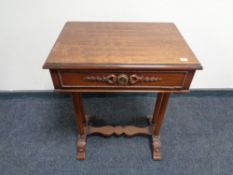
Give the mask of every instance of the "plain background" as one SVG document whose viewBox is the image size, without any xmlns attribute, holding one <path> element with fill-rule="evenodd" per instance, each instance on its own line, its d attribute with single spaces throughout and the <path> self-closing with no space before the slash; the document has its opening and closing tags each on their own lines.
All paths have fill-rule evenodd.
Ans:
<svg viewBox="0 0 233 175">
<path fill-rule="evenodd" d="M 159 22 L 174 22 L 204 67 L 204 70 L 197 73 L 192 84 L 191 88 L 233 88 L 233 0 L 178 0 L 174 1 L 168 0 L 68 0 L 19 0 L 1 0 L 0 11 L 0 77 L 0 90 L 49 90 L 53 88 L 50 76 L 48 71 L 42 70 L 42 66 L 57 37 L 66 21 L 114 21 Z"/>
</svg>

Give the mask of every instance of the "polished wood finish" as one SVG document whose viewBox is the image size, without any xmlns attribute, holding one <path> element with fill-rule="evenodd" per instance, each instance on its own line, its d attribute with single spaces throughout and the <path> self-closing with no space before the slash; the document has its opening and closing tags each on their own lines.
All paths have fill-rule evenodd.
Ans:
<svg viewBox="0 0 233 175">
<path fill-rule="evenodd" d="M 159 88 L 168 89 L 182 89 L 185 85 L 187 80 L 186 78 L 189 73 L 188 71 L 132 71 L 130 72 L 126 71 L 94 72 L 81 72 L 66 70 L 57 71 L 59 79 L 58 86 L 63 89 L 68 88 L 93 88 L 94 86 L 97 88 L 114 88 L 112 87 L 119 88 L 128 88 L 132 89 L 139 88 L 146 88 L 155 89 Z M 120 80 L 124 80 L 125 78 L 125 82 L 120 82 Z"/>
<path fill-rule="evenodd" d="M 158 121 L 158 116 L 162 102 L 163 97 L 163 93 L 158 93 L 157 95 L 157 99 L 155 104 L 154 111 L 152 119 L 152 123 L 154 123 Z"/>
<path fill-rule="evenodd" d="M 84 160 L 86 153 L 87 136 L 93 134 L 100 134 L 105 136 L 118 135 L 134 136 L 140 134 L 152 136 L 152 156 L 154 160 L 161 160 L 161 151 L 160 132 L 171 92 L 172 93 L 181 93 L 188 92 L 195 72 L 202 67 L 174 24 L 170 23 L 144 23 L 102 22 L 67 22 L 59 36 L 46 61 L 43 68 L 49 69 L 55 90 L 65 92 L 71 92 L 72 96 L 78 130 L 77 151 L 77 160 Z M 149 119 L 148 126 L 141 128 L 133 126 L 107 126 L 97 127 L 91 126 L 84 112 L 82 97 L 82 92 L 158 92 L 158 94 L 153 115 Z"/>
<path fill-rule="evenodd" d="M 117 68 L 122 67 L 126 68 L 130 67 L 143 68 L 158 68 L 159 66 L 162 68 L 169 68 L 176 67 L 178 65 L 195 69 L 200 69 L 201 66 L 193 53 L 186 43 L 174 24 L 172 23 L 140 23 L 98 22 L 67 22 L 49 55 L 49 56 L 43 68 L 53 68 L 57 69 L 66 68 L 73 68 L 78 69 L 87 67 L 89 68 L 96 68 L 100 69 L 102 67 L 106 69 L 113 67 Z"/>
<path fill-rule="evenodd" d="M 76 116 L 76 122 L 79 135 L 78 137 L 77 146 L 77 154 L 76 158 L 79 160 L 83 160 L 85 159 L 86 151 L 86 134 L 87 136 L 86 129 L 86 117 L 85 117 L 83 105 L 81 93 L 72 93 L 72 96 L 74 108 Z"/>
<path fill-rule="evenodd" d="M 76 115 L 76 121 L 78 130 L 80 135 L 84 134 L 84 125 L 86 124 L 84 111 L 83 106 L 82 98 L 80 93 L 72 93 L 73 103 Z"/>
<path fill-rule="evenodd" d="M 152 120 L 152 123 L 154 123 L 154 127 L 152 133 L 152 141 L 153 155 L 153 159 L 156 160 L 160 160 L 161 158 L 160 147 L 161 149 L 160 135 L 160 131 L 163 121 L 168 103 L 170 95 L 170 93 L 158 93 L 158 95 L 154 112 Z"/>
<path fill-rule="evenodd" d="M 163 93 L 159 94 L 159 95 L 161 99 L 157 99 L 160 101 L 160 106 L 159 106 L 154 110 L 159 113 L 153 115 L 157 116 L 156 119 L 156 124 L 154 129 L 154 133 L 157 137 L 160 133 L 160 128 L 161 128 L 164 117 L 166 110 L 166 109 L 170 95 L 170 93 Z M 157 109 L 158 108 L 160 109 Z"/>
</svg>

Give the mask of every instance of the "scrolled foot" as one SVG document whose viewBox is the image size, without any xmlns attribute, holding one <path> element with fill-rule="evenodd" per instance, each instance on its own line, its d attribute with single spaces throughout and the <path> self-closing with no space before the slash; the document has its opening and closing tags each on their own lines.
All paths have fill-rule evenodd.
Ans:
<svg viewBox="0 0 233 175">
<path fill-rule="evenodd" d="M 78 136 L 77 147 L 77 152 L 76 159 L 79 160 L 85 160 L 86 156 L 86 135 L 80 135 Z"/>
<path fill-rule="evenodd" d="M 153 155 L 153 160 L 161 160 L 161 144 L 159 136 L 152 136 L 152 141 L 153 139 L 152 143 Z"/>
</svg>

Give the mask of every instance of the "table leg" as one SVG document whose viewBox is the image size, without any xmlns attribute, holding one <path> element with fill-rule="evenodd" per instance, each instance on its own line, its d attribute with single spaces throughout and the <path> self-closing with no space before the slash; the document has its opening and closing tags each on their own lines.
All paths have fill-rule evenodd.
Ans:
<svg viewBox="0 0 233 175">
<path fill-rule="evenodd" d="M 167 105 L 169 100 L 170 94 L 171 93 L 158 93 L 158 95 L 155 107 L 154 113 L 152 119 L 153 124 L 154 122 L 154 127 L 152 133 L 152 140 L 153 158 L 155 160 L 160 160 L 161 158 L 160 147 L 161 149 L 160 135 L 160 131 L 163 121 L 166 110 Z"/>
<path fill-rule="evenodd" d="M 156 102 L 153 115 L 152 119 L 152 123 L 154 123 L 158 120 L 158 116 L 159 112 L 162 102 L 163 97 L 163 93 L 158 93 Z"/>
<path fill-rule="evenodd" d="M 79 160 L 83 160 L 85 159 L 86 145 L 86 137 L 87 133 L 86 128 L 86 121 L 83 107 L 83 103 L 81 93 L 75 92 L 72 93 L 73 104 L 75 111 L 76 119 L 76 123 L 79 135 L 78 134 L 77 147 L 77 154 L 76 158 Z"/>
</svg>

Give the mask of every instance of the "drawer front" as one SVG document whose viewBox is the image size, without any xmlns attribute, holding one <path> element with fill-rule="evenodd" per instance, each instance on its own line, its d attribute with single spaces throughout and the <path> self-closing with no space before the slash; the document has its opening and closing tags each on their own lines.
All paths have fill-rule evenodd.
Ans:
<svg viewBox="0 0 233 175">
<path fill-rule="evenodd" d="M 100 72 L 102 71 L 96 72 L 80 72 L 73 70 L 57 70 L 57 77 L 59 84 L 59 88 L 66 89 L 79 88 L 88 88 L 113 89 L 111 88 L 120 89 L 141 89 L 145 88 L 150 89 L 180 89 L 184 88 L 188 73 L 188 71 L 140 71 L 130 72 L 124 71 Z"/>
</svg>

